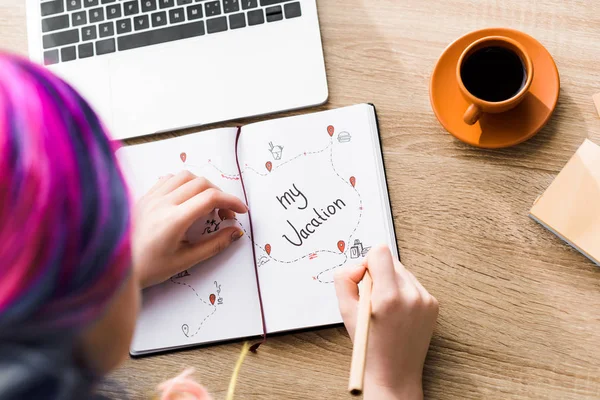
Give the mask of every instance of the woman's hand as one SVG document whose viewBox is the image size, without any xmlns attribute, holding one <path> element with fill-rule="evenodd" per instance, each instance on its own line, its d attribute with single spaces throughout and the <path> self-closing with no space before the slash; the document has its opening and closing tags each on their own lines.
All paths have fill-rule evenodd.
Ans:
<svg viewBox="0 0 600 400">
<path fill-rule="evenodd" d="M 392 399 L 422 399 L 422 370 L 439 310 L 438 302 L 399 261 L 393 259 L 388 246 L 377 246 L 369 252 L 365 264 L 339 270 L 335 278 L 335 285 L 341 313 L 350 337 L 354 338 L 359 296 L 358 285 L 368 268 L 373 281 L 372 294 L 372 318 L 370 326 L 365 375 L 365 399 L 387 400 Z"/>
<path fill-rule="evenodd" d="M 160 283 L 190 267 L 219 253 L 243 236 L 243 231 L 236 227 L 224 228 L 213 234 L 206 240 L 196 244 L 190 243 L 186 237 L 186 233 L 195 221 L 217 209 L 221 219 L 233 219 L 236 213 L 247 213 L 247 207 L 239 198 L 223 192 L 208 180 L 197 176 L 188 171 L 183 171 L 175 175 L 168 175 L 162 178 L 141 198 L 136 206 L 134 224 L 133 251 L 133 265 L 142 289 Z"/>
</svg>

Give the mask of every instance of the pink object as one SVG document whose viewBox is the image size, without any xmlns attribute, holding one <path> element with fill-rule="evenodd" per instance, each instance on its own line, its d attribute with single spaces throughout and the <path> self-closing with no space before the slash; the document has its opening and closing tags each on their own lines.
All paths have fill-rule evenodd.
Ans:
<svg viewBox="0 0 600 400">
<path fill-rule="evenodd" d="M 205 388 L 190 377 L 194 372 L 194 368 L 188 368 L 176 377 L 161 383 L 157 388 L 161 393 L 160 400 L 213 400 L 213 399 Z"/>
<path fill-rule="evenodd" d="M 334 126 L 330 125 L 327 127 L 327 131 L 330 137 L 332 137 L 335 131 Z"/>
</svg>

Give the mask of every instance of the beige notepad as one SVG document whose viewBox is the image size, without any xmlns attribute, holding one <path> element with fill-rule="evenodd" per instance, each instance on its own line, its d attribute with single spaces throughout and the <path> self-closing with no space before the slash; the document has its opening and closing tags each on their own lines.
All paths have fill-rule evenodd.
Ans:
<svg viewBox="0 0 600 400">
<path fill-rule="evenodd" d="M 600 147 L 587 139 L 570 160 L 542 196 L 537 199 L 530 212 L 530 216 L 560 237 L 600 266 Z"/>
<path fill-rule="evenodd" d="M 592 96 L 598 115 L 600 116 L 600 93 L 598 93 Z"/>
</svg>

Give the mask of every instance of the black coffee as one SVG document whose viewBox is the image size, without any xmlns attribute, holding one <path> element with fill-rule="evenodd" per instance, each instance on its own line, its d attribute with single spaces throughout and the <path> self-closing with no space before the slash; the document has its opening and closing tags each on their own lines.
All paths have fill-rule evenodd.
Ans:
<svg viewBox="0 0 600 400">
<path fill-rule="evenodd" d="M 497 102 L 509 99 L 518 93 L 524 85 L 526 81 L 526 71 L 522 60 L 516 53 L 503 47 L 494 46 L 480 49 L 476 51 L 465 60 L 461 68 L 461 76 L 463 83 L 468 91 L 476 97 L 491 102 Z"/>
</svg>

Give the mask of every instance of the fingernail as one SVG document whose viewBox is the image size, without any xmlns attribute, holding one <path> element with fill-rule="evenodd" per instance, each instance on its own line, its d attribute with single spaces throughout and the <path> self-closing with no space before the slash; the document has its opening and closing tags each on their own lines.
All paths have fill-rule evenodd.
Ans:
<svg viewBox="0 0 600 400">
<path fill-rule="evenodd" d="M 225 210 L 219 210 L 218 213 L 219 218 L 223 221 L 225 221 L 227 218 L 226 212 L 223 211 Z"/>
<path fill-rule="evenodd" d="M 243 231 L 239 230 L 238 230 L 234 232 L 233 232 L 231 236 L 231 241 L 234 242 L 238 240 L 244 235 Z"/>
</svg>

